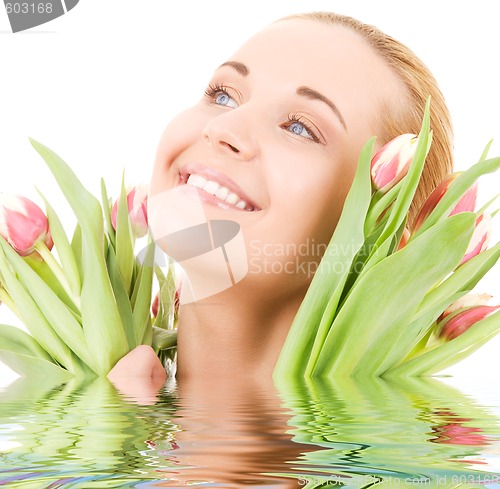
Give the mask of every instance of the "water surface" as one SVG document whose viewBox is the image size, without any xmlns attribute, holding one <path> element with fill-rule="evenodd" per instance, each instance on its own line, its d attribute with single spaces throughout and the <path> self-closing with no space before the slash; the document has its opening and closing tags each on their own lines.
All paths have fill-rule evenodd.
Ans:
<svg viewBox="0 0 500 489">
<path fill-rule="evenodd" d="M 220 382 L 166 384 L 159 393 L 116 387 L 103 379 L 88 383 L 75 382 L 57 386 L 21 379 L 0 391 L 0 487 L 31 489 L 82 488 L 148 488 L 197 486 L 214 488 L 381 487 L 500 487 L 500 426 L 497 406 L 484 406 L 456 389 L 432 379 L 400 382 L 372 381 L 300 382 L 275 387 L 270 383 L 245 383 L 237 379 Z"/>
</svg>

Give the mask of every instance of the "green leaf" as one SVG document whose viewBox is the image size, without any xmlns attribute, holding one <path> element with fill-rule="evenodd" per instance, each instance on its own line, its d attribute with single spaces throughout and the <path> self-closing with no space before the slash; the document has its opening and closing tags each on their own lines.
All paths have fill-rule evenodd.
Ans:
<svg viewBox="0 0 500 489">
<path fill-rule="evenodd" d="M 146 339 L 151 337 L 151 308 L 152 296 L 153 264 L 155 247 L 154 243 L 151 240 L 148 245 L 143 264 L 140 267 L 140 273 L 137 280 L 138 290 L 134 306 L 133 313 L 135 336 L 136 344 L 143 344 Z"/>
<path fill-rule="evenodd" d="M 421 176 L 425 163 L 426 157 L 430 148 L 432 139 L 430 131 L 430 97 L 426 104 L 421 129 L 418 138 L 418 142 L 410 168 L 399 193 L 391 209 L 388 221 L 379 239 L 377 246 L 381 246 L 386 240 L 391 238 L 405 221 Z"/>
<path fill-rule="evenodd" d="M 490 149 L 493 142 L 493 139 L 491 139 L 486 145 L 479 159 L 479 161 L 483 161 L 486 160 Z"/>
<path fill-rule="evenodd" d="M 373 233 L 378 226 L 378 223 L 384 213 L 393 203 L 396 199 L 407 177 L 406 176 L 384 194 L 380 194 L 378 190 L 372 197 L 372 199 L 365 223 L 365 235 L 367 236 Z"/>
<path fill-rule="evenodd" d="M 135 240 L 133 236 L 129 215 L 127 199 L 127 195 L 123 180 L 122 181 L 121 192 L 118 202 L 116 224 L 116 255 L 118 268 L 122 276 L 123 282 L 128 295 L 131 291 L 132 276 L 135 263 L 134 248 Z"/>
<path fill-rule="evenodd" d="M 129 297 L 124 285 L 122 276 L 119 270 L 115 253 L 112 247 L 110 246 L 107 252 L 107 261 L 109 277 L 112 285 L 116 302 L 118 306 L 118 309 L 128 342 L 129 349 L 131 350 L 140 344 L 136 342 L 135 337 L 133 313 Z"/>
<path fill-rule="evenodd" d="M 496 263 L 500 257 L 500 243 L 497 244 L 491 248 L 480 253 L 465 263 L 461 265 L 441 283 L 427 294 L 420 307 L 421 310 L 431 310 L 438 304 L 443 302 L 449 297 L 458 293 L 462 296 L 472 290 L 485 275 Z"/>
<path fill-rule="evenodd" d="M 172 259 L 168 258 L 169 263 L 166 277 L 159 266 L 155 266 L 154 270 L 159 286 L 158 295 L 159 293 L 159 301 L 157 314 L 153 321 L 153 326 L 169 330 L 174 330 L 176 326 L 176 314 L 175 303 L 176 291 L 174 263 Z"/>
<path fill-rule="evenodd" d="M 397 186 L 390 190 L 387 195 L 377 201 L 374 207 L 379 207 L 376 211 L 370 207 L 365 225 L 365 231 L 373 229 L 378 230 L 373 221 L 373 213 L 382 213 L 385 208 L 381 208 L 382 203 L 390 203 L 389 197 L 393 201 L 390 208 L 387 212 L 388 216 L 384 222 L 382 230 L 378 234 L 376 243 L 370 243 L 370 255 L 364 260 L 364 264 L 357 276 L 357 280 L 361 279 L 370 269 L 393 252 L 406 224 L 407 214 L 410 207 L 422 173 L 427 155 L 431 145 L 432 137 L 430 130 L 430 97 L 426 104 L 421 129 L 418 137 L 418 141 L 408 174 L 399 182 Z M 344 295 L 348 295 L 355 284 L 353 284 Z"/>
<path fill-rule="evenodd" d="M 387 373 L 391 377 L 406 377 L 426 375 L 438 372 L 459 361 L 468 356 L 491 339 L 500 332 L 500 310 L 473 325 L 466 331 L 456 338 L 446 342 L 435 348 L 407 361 L 398 367 Z"/>
<path fill-rule="evenodd" d="M 126 335 L 124 330 L 107 271 L 104 250 L 104 235 L 102 209 L 96 198 L 86 190 L 68 165 L 56 154 L 45 146 L 30 138 L 30 142 L 45 161 L 54 176 L 73 211 L 81 228 L 82 246 L 82 291 L 81 295 L 83 328 L 87 345 L 93 357 L 93 366 L 99 375 L 106 375 L 118 360 L 124 356 L 129 350 Z"/>
<path fill-rule="evenodd" d="M 44 201 L 48 218 L 50 231 L 56 249 L 63 269 L 71 291 L 73 295 L 79 297 L 81 290 L 81 282 L 79 269 L 69 241 L 61 223 L 56 213 L 45 197 L 39 192 Z"/>
<path fill-rule="evenodd" d="M 7 288 L 15 302 L 23 301 L 24 306 L 19 308 L 23 315 L 25 306 L 34 314 L 38 313 L 43 319 L 44 326 L 37 322 L 41 326 L 33 331 L 33 335 L 54 358 L 72 372 L 73 359 L 69 353 L 70 349 L 93 369 L 94 360 L 92 352 L 87 349 L 85 340 L 81 326 L 69 309 L 50 288 L 12 248 L 4 239 L 0 237 L 0 245 L 3 257 L 0 262 L 0 267 L 7 281 Z M 42 343 L 42 339 L 46 334 L 50 342 L 51 348 Z M 8 265 L 6 261 L 7 258 L 13 270 L 17 273 L 19 280 L 15 278 Z M 53 353 L 55 348 L 59 352 L 57 356 Z M 24 319 L 25 324 L 29 328 L 30 324 Z M 49 329 L 53 334 L 49 334 Z"/>
<path fill-rule="evenodd" d="M 80 224 L 76 224 L 71 243 L 71 245 L 76 264 L 79 271 L 81 278 L 83 269 L 82 264 L 82 258 L 83 254 L 82 247 L 82 236 Z"/>
<path fill-rule="evenodd" d="M 153 326 L 153 339 L 152 346 L 156 353 L 162 350 L 175 347 L 177 343 L 177 331 L 167 330 Z"/>
<path fill-rule="evenodd" d="M 451 217 L 435 226 L 419 239 L 372 267 L 358 282 L 338 314 L 327 338 L 314 372 L 314 376 L 360 374 L 370 376 L 375 372 L 363 370 L 365 356 L 378 356 L 377 348 L 379 340 L 393 328 L 403 327 L 414 314 L 428 290 L 441 280 L 455 268 L 463 257 L 471 236 L 476 216 L 471 213 L 463 213 Z"/>
<path fill-rule="evenodd" d="M 419 307 L 423 314 L 438 310 L 444 311 L 447 306 L 467 293 L 475 287 L 484 276 L 496 263 L 500 257 L 500 243 L 497 243 L 495 246 L 479 254 L 459 267 L 445 280 L 440 285 L 429 292 L 424 299 Z M 417 338 L 417 341 L 424 337 L 427 331 L 422 331 Z M 401 362 L 396 362 L 395 367 L 404 360 L 404 351 L 401 351 Z"/>
<path fill-rule="evenodd" d="M 391 251 L 393 245 L 394 237 L 404 224 L 416 190 L 420 181 L 420 179 L 431 144 L 432 138 L 430 131 L 430 97 L 426 104 L 421 129 L 418 137 L 418 141 L 409 171 L 403 180 L 403 183 L 396 199 L 390 209 L 388 219 L 384 228 L 373 248 L 371 254 L 358 278 L 359 279 L 373 267 L 387 256 Z"/>
<path fill-rule="evenodd" d="M 476 214 L 478 217 L 486 211 L 500 196 L 500 194 L 497 194 L 482 206 L 476 213 Z M 493 214 L 492 217 L 494 217 Z"/>
<path fill-rule="evenodd" d="M 329 330 L 334 320 L 336 314 L 347 297 L 363 268 L 365 261 L 370 255 L 371 250 L 382 231 L 381 226 L 370 236 L 366 239 L 361 248 L 353 259 L 349 273 L 344 285 L 337 288 L 326 306 L 319 325 L 318 332 L 316 336 L 304 374 L 307 378 L 312 375 Z"/>
<path fill-rule="evenodd" d="M 17 307 L 17 310 L 23 322 L 33 336 L 47 353 L 59 363 L 69 370 L 74 371 L 74 359 L 69 348 L 66 344 L 56 333 L 51 325 L 42 313 L 38 305 L 19 280 L 11 269 L 7 257 L 12 261 L 20 262 L 34 274 L 27 264 L 19 257 L 6 241 L 0 235 L 0 267 L 5 287 Z M 48 292 L 54 294 L 47 285 L 43 285 L 41 295 Z M 13 252 L 16 257 L 11 257 Z"/>
<path fill-rule="evenodd" d="M 25 377 L 29 377 L 33 380 L 38 381 L 43 381 L 49 378 L 54 382 L 63 383 L 75 377 L 72 373 L 45 359 L 38 357 L 5 349 L 0 345 L 0 359 L 11 369 L 21 376 Z"/>
<path fill-rule="evenodd" d="M 104 181 L 101 177 L 101 197 L 104 217 L 106 225 L 106 229 L 108 238 L 116 253 L 116 234 L 114 229 L 112 225 L 111 214 L 111 203 L 108 197 L 106 186 Z"/>
<path fill-rule="evenodd" d="M 477 163 L 457 177 L 450 185 L 446 192 L 434 209 L 414 235 L 410 238 L 413 239 L 428 229 L 439 221 L 447 217 L 464 194 L 477 180 L 480 176 L 497 171 L 500 167 L 500 157 L 484 160 Z"/>
<path fill-rule="evenodd" d="M 370 166 L 373 146 L 376 139 L 372 138 L 364 147 L 360 156 L 354 180 L 346 199 L 342 213 L 331 240 L 327 249 L 314 276 L 310 286 L 295 318 L 280 354 L 274 373 L 275 378 L 295 376 L 303 374 L 305 370 L 313 344 L 317 341 L 321 343 L 322 338 L 326 336 L 328 324 L 318 332 L 320 320 L 329 301 L 329 310 L 335 309 L 335 304 L 330 302 L 331 297 L 335 296 L 339 298 L 354 258 L 364 241 L 364 222 L 371 198 L 371 187 Z M 331 272 L 340 268 L 341 272 Z"/>
<path fill-rule="evenodd" d="M 456 300 L 460 298 L 462 294 L 457 294 L 448 297 L 432 309 L 426 308 L 423 310 L 418 309 L 412 321 L 407 318 L 403 318 L 402 322 L 389 330 L 379 338 L 375 347 L 376 354 L 372 355 L 367 355 L 360 364 L 358 368 L 371 372 L 376 376 L 382 375 L 392 367 L 402 362 L 419 343 L 422 338 L 427 336 L 428 332 L 434 328 L 436 320 L 444 310 Z"/>
<path fill-rule="evenodd" d="M 51 289 L 57 296 L 73 313 L 78 319 L 81 325 L 81 320 L 80 313 L 74 302 L 70 297 L 66 289 L 62 285 L 52 270 L 47 264 L 46 262 L 36 257 L 30 256 L 22 258 L 30 267 Z"/>
<path fill-rule="evenodd" d="M 50 362 L 56 364 L 54 360 L 40 344 L 29 334 L 17 327 L 1 324 L 0 327 L 0 339 L 1 349 L 25 355 L 33 356 Z"/>
<path fill-rule="evenodd" d="M 21 376 L 27 376 L 40 382 L 45 382 L 49 377 L 52 382 L 64 382 L 74 377 L 74 375 L 89 377 L 93 375 L 83 363 L 72 373 L 58 365 L 56 361 L 51 357 L 33 337 L 17 327 L 2 324 L 0 327 L 0 358 L 4 363 Z"/>
<path fill-rule="evenodd" d="M 360 274 L 366 261 L 371 254 L 371 252 L 384 228 L 378 227 L 371 235 L 366 238 L 361 248 L 356 255 L 352 263 L 351 269 L 349 273 L 349 276 L 344 287 L 341 301 L 343 301 L 349 293 Z"/>
</svg>

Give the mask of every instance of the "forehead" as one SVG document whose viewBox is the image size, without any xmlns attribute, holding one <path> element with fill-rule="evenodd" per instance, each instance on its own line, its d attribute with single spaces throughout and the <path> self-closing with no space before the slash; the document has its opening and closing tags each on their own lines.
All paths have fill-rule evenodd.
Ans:
<svg viewBox="0 0 500 489">
<path fill-rule="evenodd" d="M 245 63 L 249 69 L 248 77 L 253 81 L 275 82 L 285 89 L 295 90 L 299 86 L 309 86 L 333 99 L 346 119 L 353 119 L 374 111 L 379 107 L 382 101 L 390 100 L 396 91 L 402 91 L 402 86 L 385 61 L 361 36 L 347 28 L 339 25 L 331 25 L 307 19 L 288 19 L 276 22 L 251 38 L 236 51 L 231 59 Z"/>
</svg>

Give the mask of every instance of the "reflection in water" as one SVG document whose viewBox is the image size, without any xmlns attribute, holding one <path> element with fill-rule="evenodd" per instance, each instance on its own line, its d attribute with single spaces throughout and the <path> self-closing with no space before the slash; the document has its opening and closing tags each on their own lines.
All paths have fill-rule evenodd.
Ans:
<svg viewBox="0 0 500 489">
<path fill-rule="evenodd" d="M 432 380 L 405 380 L 404 385 L 379 379 L 361 383 L 351 381 L 302 383 L 282 390 L 283 397 L 293 413 L 290 421 L 295 441 L 313 443 L 329 449 L 306 453 L 302 479 L 312 482 L 328 481 L 361 487 L 378 482 L 382 485 L 425 487 L 432 486 L 457 487 L 459 482 L 482 482 L 500 482 L 494 467 L 487 463 L 486 454 L 494 450 L 498 452 L 500 433 L 498 419 L 454 389 Z M 316 466 L 314 472 L 308 469 L 312 465 Z"/>
<path fill-rule="evenodd" d="M 402 384 L 375 379 L 369 381 L 303 382 L 280 385 L 277 391 L 272 384 L 229 381 L 208 383 L 186 382 L 165 387 L 156 398 L 142 394 L 136 400 L 120 394 L 106 379 L 85 384 L 71 383 L 60 386 L 43 386 L 20 379 L 0 393 L 0 487 L 31 489 L 82 488 L 142 488 L 179 487 L 195 484 L 215 488 L 368 487 L 376 486 L 439 487 L 500 487 L 500 475 L 493 464 L 500 451 L 500 428 L 498 418 L 453 388 L 431 380 L 406 381 Z"/>
</svg>

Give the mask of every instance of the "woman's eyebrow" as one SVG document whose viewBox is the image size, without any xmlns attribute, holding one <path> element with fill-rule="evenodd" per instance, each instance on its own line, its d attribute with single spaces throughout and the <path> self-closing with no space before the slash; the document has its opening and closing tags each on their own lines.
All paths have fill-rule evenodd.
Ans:
<svg viewBox="0 0 500 489">
<path fill-rule="evenodd" d="M 337 107 L 332 101 L 322 94 L 311 88 L 306 86 L 302 86 L 297 89 L 296 93 L 309 99 L 315 100 L 319 100 L 327 104 L 337 116 L 345 130 L 347 131 L 347 129 L 344 118 Z"/>
<path fill-rule="evenodd" d="M 226 66 L 229 66 L 233 68 L 240 74 L 244 77 L 248 75 L 250 71 L 248 67 L 244 64 L 240 62 L 234 61 L 227 61 L 219 66 L 219 68 Z"/>
</svg>

